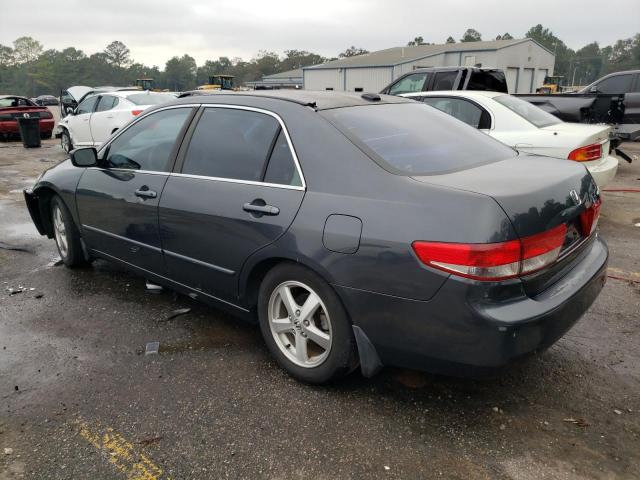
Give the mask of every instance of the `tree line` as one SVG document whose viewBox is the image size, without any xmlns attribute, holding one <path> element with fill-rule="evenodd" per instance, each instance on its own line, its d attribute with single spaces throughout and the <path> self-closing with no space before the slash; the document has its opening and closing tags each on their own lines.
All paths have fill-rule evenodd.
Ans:
<svg viewBox="0 0 640 480">
<path fill-rule="evenodd" d="M 133 85 L 137 78 L 154 78 L 156 88 L 182 91 L 207 83 L 209 74 L 228 74 L 236 76 L 236 84 L 241 85 L 246 82 L 260 79 L 262 76 L 326 62 L 331 60 L 369 53 L 366 49 L 354 46 L 348 48 L 331 59 L 315 53 L 297 49 L 285 50 L 282 55 L 271 51 L 261 51 L 251 60 L 221 56 L 216 60 L 208 60 L 198 67 L 194 58 L 187 54 L 169 59 L 162 70 L 157 66 L 149 66 L 133 61 L 129 48 L 120 41 L 113 41 L 102 51 L 89 55 L 74 47 L 69 47 L 62 50 L 46 49 L 36 38 L 22 37 L 15 40 L 11 46 L 0 45 L 0 94 L 15 94 L 33 97 L 42 94 L 57 94 L 71 85 L 88 85 L 92 86 L 111 85 L 122 86 Z M 602 47 L 595 41 L 575 51 L 571 49 L 550 30 L 539 24 L 527 30 L 525 36 L 534 39 L 556 54 L 555 74 L 564 75 L 568 84 L 585 85 L 605 74 L 616 71 L 640 68 L 640 34 L 616 41 L 613 45 Z M 482 35 L 476 29 L 468 28 L 458 41 L 463 42 L 482 41 Z M 408 46 L 428 44 L 420 35 L 408 42 Z M 509 32 L 495 36 L 496 40 L 513 38 Z M 456 43 L 456 39 L 451 36 L 446 39 L 445 43 Z"/>
</svg>

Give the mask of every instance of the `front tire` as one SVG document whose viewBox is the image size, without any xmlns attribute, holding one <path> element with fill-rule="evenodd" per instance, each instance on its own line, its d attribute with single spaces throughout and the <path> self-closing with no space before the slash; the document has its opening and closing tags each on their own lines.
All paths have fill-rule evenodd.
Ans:
<svg viewBox="0 0 640 480">
<path fill-rule="evenodd" d="M 357 361 L 355 341 L 350 320 L 340 300 L 328 283 L 315 273 L 299 265 L 286 263 L 277 266 L 266 275 L 260 287 L 258 302 L 258 314 L 261 331 L 266 344 L 280 366 L 297 379 L 307 383 L 320 384 L 335 380 L 349 373 Z"/>
<path fill-rule="evenodd" d="M 61 145 L 62 149 L 64 152 L 69 153 L 73 150 L 73 146 L 68 130 L 64 129 L 63 129 L 61 135 Z"/>
<path fill-rule="evenodd" d="M 83 253 L 80 239 L 80 235 L 68 209 L 62 200 L 56 194 L 51 201 L 51 218 L 54 236 L 60 256 L 63 262 L 67 267 L 72 268 L 82 266 L 87 263 Z"/>
</svg>

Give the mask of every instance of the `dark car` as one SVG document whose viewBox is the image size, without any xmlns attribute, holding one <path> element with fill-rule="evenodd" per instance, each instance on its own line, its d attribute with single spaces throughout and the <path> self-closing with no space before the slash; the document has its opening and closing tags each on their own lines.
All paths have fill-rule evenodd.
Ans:
<svg viewBox="0 0 640 480">
<path fill-rule="evenodd" d="M 24 97 L 11 95 L 0 95 L 0 136 L 5 138 L 20 137 L 20 132 L 18 122 L 18 118 L 39 118 L 40 132 L 41 138 L 51 138 L 55 122 L 52 114 L 46 107 L 37 105 L 29 99 Z"/>
<path fill-rule="evenodd" d="M 380 93 L 385 94 L 396 95 L 426 91 L 457 90 L 484 90 L 508 93 L 507 81 L 503 70 L 494 68 L 468 67 L 432 67 L 416 69 L 401 76 L 385 87 Z"/>
<path fill-rule="evenodd" d="M 577 321 L 597 296 L 604 284 L 608 250 L 596 232 L 600 195 L 588 171 L 577 163 L 522 155 L 433 107 L 399 97 L 300 91 L 277 91 L 264 95 L 258 93 L 189 97 L 148 110 L 113 136 L 99 150 L 84 148 L 73 151 L 70 159 L 48 170 L 24 196 L 38 232 L 56 240 L 63 263 L 72 268 L 98 257 L 127 267 L 152 281 L 259 322 L 265 342 L 280 364 L 298 379 L 319 384 L 348 373 L 359 365 L 366 376 L 385 364 L 467 375 L 490 372 L 514 359 L 551 345 Z"/>
<path fill-rule="evenodd" d="M 34 101 L 37 105 L 44 106 L 56 106 L 60 103 L 59 102 L 58 98 L 52 95 L 43 95 L 36 97 Z"/>
</svg>

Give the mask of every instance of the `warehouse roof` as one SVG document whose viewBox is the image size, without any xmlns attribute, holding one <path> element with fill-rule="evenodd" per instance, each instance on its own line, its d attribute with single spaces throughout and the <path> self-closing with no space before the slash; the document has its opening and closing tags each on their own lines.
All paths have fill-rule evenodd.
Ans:
<svg viewBox="0 0 640 480">
<path fill-rule="evenodd" d="M 295 78 L 302 78 L 303 74 L 302 68 L 298 68 L 300 69 L 295 69 L 277 73 L 269 75 L 264 75 L 262 80 L 272 79 Z"/>
<path fill-rule="evenodd" d="M 484 50 L 496 50 L 529 41 L 533 42 L 546 49 L 532 39 L 521 39 L 486 41 L 467 42 L 444 44 L 422 45 L 415 46 L 395 47 L 366 54 L 334 60 L 323 64 L 306 67 L 303 70 L 328 69 L 354 67 L 385 66 L 393 66 L 444 53 L 457 52 L 466 52 Z"/>
</svg>

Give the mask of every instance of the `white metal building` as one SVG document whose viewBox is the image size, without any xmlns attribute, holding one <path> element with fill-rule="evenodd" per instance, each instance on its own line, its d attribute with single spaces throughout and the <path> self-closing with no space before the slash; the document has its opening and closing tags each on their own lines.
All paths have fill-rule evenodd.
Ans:
<svg viewBox="0 0 640 480">
<path fill-rule="evenodd" d="M 510 93 L 533 93 L 543 82 L 545 76 L 553 74 L 555 55 L 534 40 L 527 38 L 522 39 L 470 42 L 448 44 L 395 47 L 367 54 L 341 59 L 303 68 L 303 85 L 306 90 L 325 90 L 379 92 L 394 79 L 417 68 L 449 66 L 473 66 L 502 68 L 505 72 Z"/>
<path fill-rule="evenodd" d="M 261 80 L 244 82 L 248 87 L 256 89 L 297 89 L 302 88 L 303 80 L 303 74 L 302 69 L 295 69 L 270 75 L 264 75 Z"/>
</svg>

